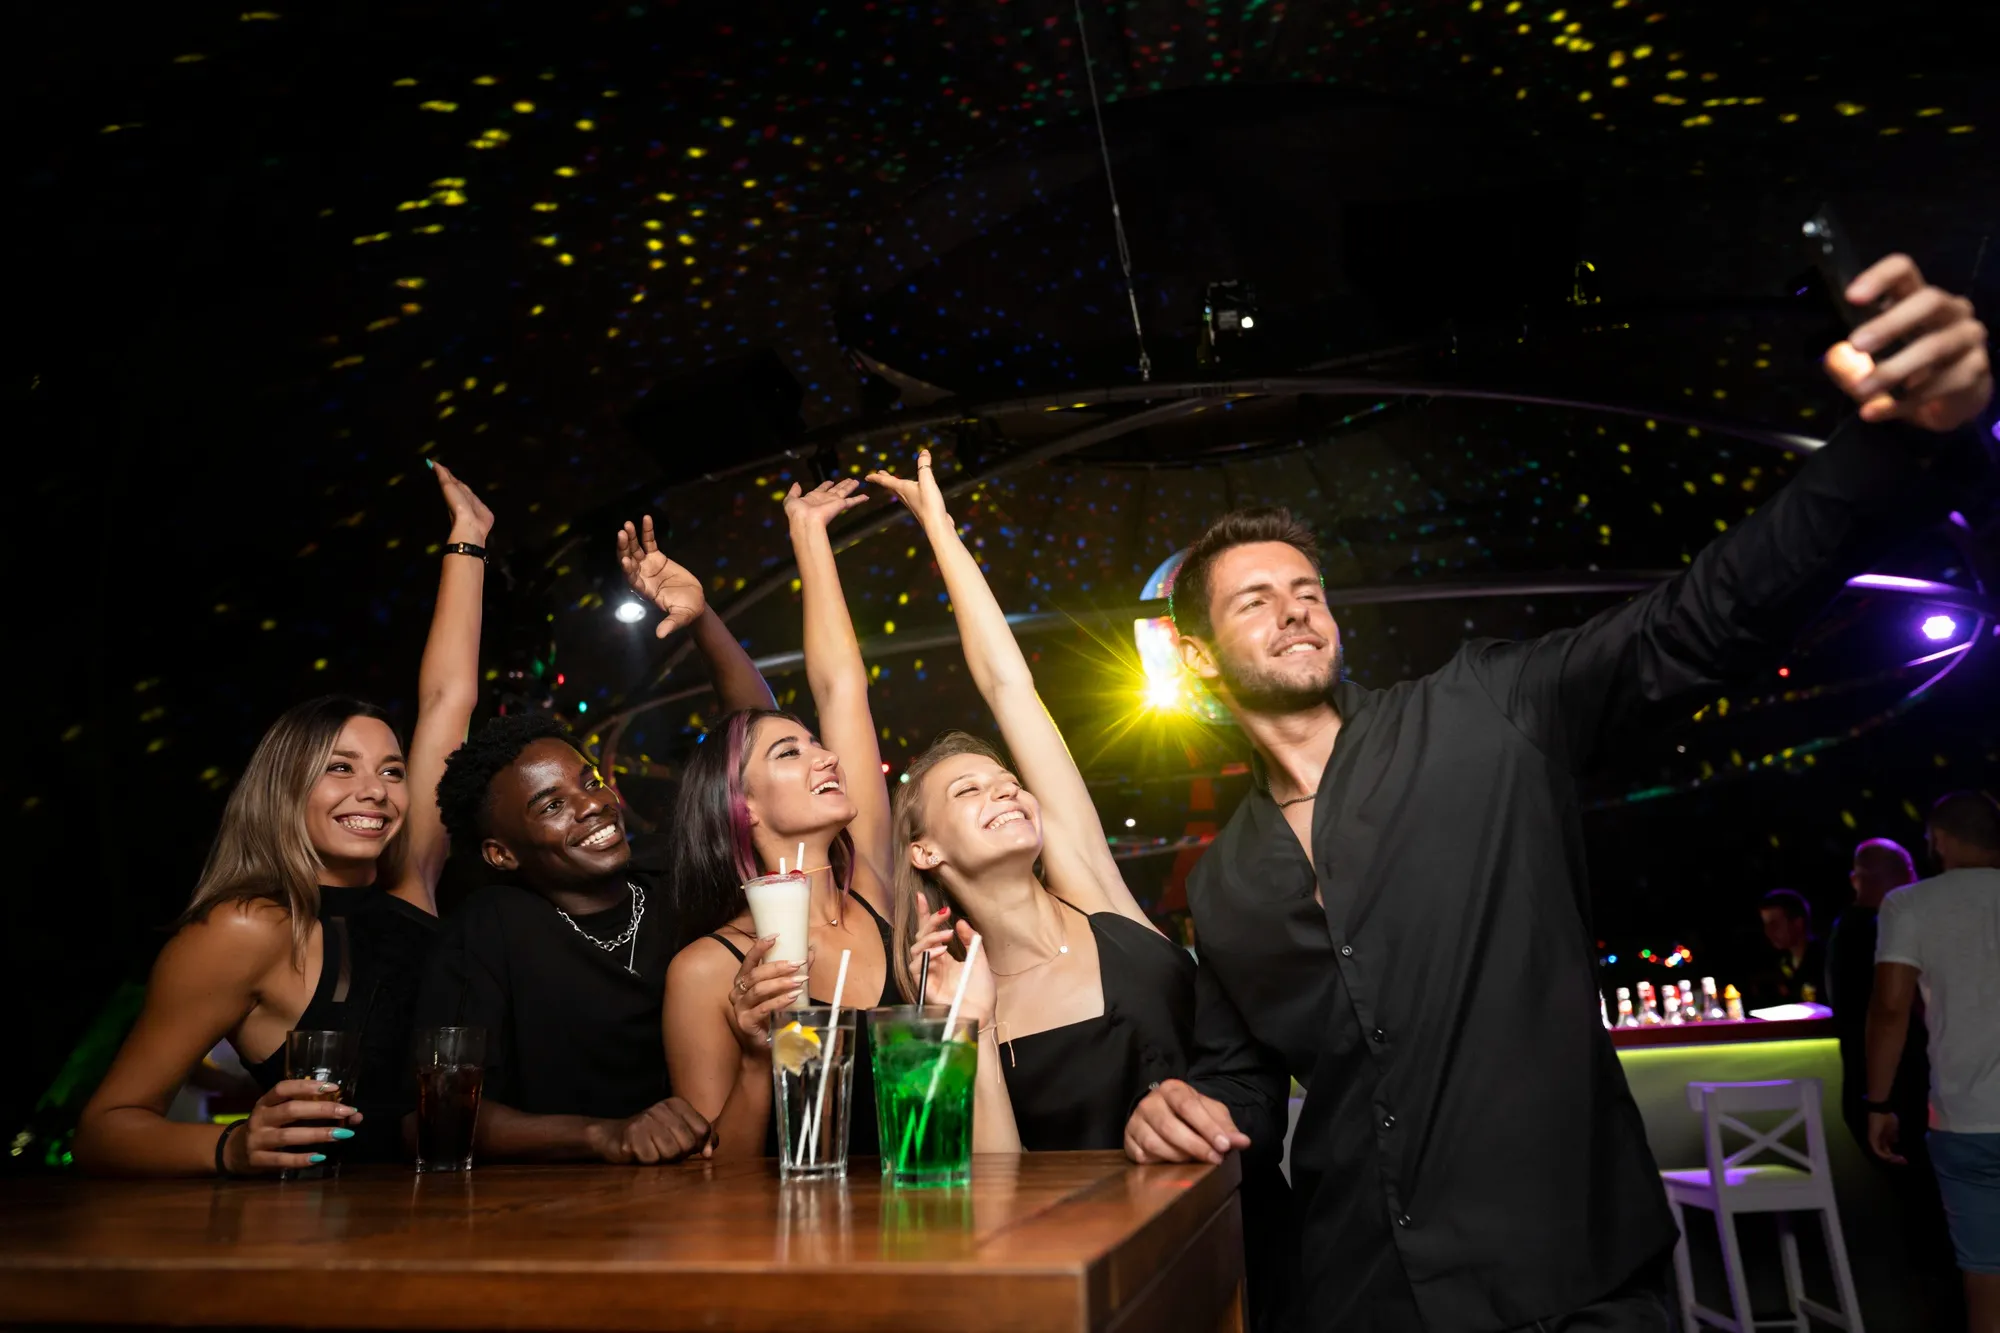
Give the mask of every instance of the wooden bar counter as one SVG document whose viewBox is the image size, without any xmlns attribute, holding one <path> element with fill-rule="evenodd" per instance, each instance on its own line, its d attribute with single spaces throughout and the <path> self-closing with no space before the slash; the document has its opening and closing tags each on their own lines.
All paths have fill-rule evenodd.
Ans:
<svg viewBox="0 0 2000 1333">
<path fill-rule="evenodd" d="M 1237 1165 L 1132 1167 L 1117 1153 L 1046 1153 L 975 1159 L 973 1183 L 951 1191 L 886 1188 L 873 1160 L 856 1159 L 848 1181 L 780 1186 L 771 1161 L 650 1168 L 482 1166 L 467 1174 L 417 1176 L 406 1169 L 358 1169 L 330 1182 L 23 1180 L 0 1185 L 0 1327 L 60 1325 L 462 1330 L 729 1330 L 735 1333 L 812 1333 L 1019 1330 L 1241 1330 L 1243 1253 Z"/>
</svg>

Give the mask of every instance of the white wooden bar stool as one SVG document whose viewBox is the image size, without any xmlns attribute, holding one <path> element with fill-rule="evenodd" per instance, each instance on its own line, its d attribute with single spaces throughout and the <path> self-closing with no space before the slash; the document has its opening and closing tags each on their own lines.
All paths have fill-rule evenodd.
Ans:
<svg viewBox="0 0 2000 1333">
<path fill-rule="evenodd" d="M 1687 1084 L 1689 1106 L 1703 1116 L 1706 1167 L 1660 1173 L 1681 1235 L 1675 1250 L 1676 1274 L 1688 1333 L 1705 1324 L 1739 1333 L 1751 1333 L 1760 1326 L 1809 1330 L 1808 1316 L 1854 1333 L 1864 1330 L 1837 1209 L 1821 1118 L 1822 1084 L 1818 1078 L 1762 1082 Z M 1735 1220 L 1742 1213 L 1774 1213 L 1791 1315 L 1783 1319 L 1754 1320 Z M 1729 1315 L 1698 1304 L 1695 1296 L 1687 1242 L 1685 1207 L 1710 1211 L 1717 1227 L 1730 1299 Z M 1838 1309 L 1808 1298 L 1804 1290 L 1793 1213 L 1817 1212 L 1834 1277 Z M 1769 1131 L 1755 1128 L 1738 1117 L 1761 1112 L 1787 1113 Z M 1785 1140 L 1801 1127 L 1806 1145 L 1803 1153 Z M 1725 1138 L 1742 1138 L 1743 1146 L 1725 1153 Z"/>
</svg>

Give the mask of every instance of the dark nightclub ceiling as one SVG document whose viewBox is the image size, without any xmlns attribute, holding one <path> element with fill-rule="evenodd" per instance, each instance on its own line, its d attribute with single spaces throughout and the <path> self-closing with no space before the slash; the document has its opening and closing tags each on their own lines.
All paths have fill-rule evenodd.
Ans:
<svg viewBox="0 0 2000 1333">
<path fill-rule="evenodd" d="M 160 6 L 128 15 L 57 6 L 31 16 L 16 121 L 21 349 L 8 358 L 8 399 L 30 469 L 8 489 L 24 580 L 14 618 L 30 741 L 8 797 L 20 831 L 75 894 L 21 908 L 9 959 L 60 957 L 82 900 L 112 937 L 104 966 L 139 965 L 184 897 L 229 784 L 267 721 L 292 700 L 337 688 L 407 709 L 446 524 L 421 460 L 448 460 L 498 514 L 486 647 L 494 693 L 547 699 L 588 735 L 613 721 L 627 793 L 648 821 L 709 706 L 692 671 L 614 615 L 613 523 L 651 508 L 786 695 L 799 631 L 776 497 L 815 468 L 907 467 L 919 442 L 938 447 L 1005 606 L 1028 616 L 1045 686 L 1146 894 L 1171 899 L 1175 851 L 1239 791 L 1240 742 L 1171 708 L 1146 710 L 1131 621 L 1147 576 L 1215 514 L 1236 503 L 1292 503 L 1326 535 L 1335 587 L 1437 590 L 1432 601 L 1360 600 L 1342 612 L 1354 674 L 1377 683 L 1436 664 L 1467 634 L 1527 635 L 1584 617 L 1616 592 L 1442 596 L 1485 580 L 1670 571 L 1782 483 L 1795 461 L 1778 437 L 1823 437 L 1842 410 L 1812 363 L 1833 327 L 1795 239 L 1819 199 L 1836 198 L 1865 251 L 1906 247 L 1945 285 L 2000 296 L 1990 46 L 1958 7 L 1488 0 L 1382 5 L 1147 0 L 1082 6 L 1135 280 L 1127 303 L 1073 5 L 987 0 L 939 4 Z M 1786 674 L 1638 743 L 1604 776 L 1592 835 L 1602 915 L 1636 930 L 1683 930 L 1669 887 L 1715 896 L 1718 923 L 1775 876 L 1832 874 L 1857 829 L 1913 838 L 1915 801 L 1991 777 L 1997 730 L 1969 670 L 1922 699 L 1915 603 L 1879 595 L 1845 598 Z M 956 661 L 941 590 L 911 527 L 892 523 L 853 547 L 842 567 L 893 763 L 945 726 L 986 724 Z M 647 389 L 768 351 L 800 386 L 803 438 L 676 431 L 673 406 L 633 419 Z M 1211 392 L 1116 438 L 1033 462 L 1025 451 L 1116 417 L 1139 380 L 1135 304 L 1156 386 L 1315 373 L 1314 392 Z M 1198 345 L 1205 285 L 1248 283 L 1261 327 L 1205 360 Z M 1966 552 L 1939 536 L 1914 545 L 1895 572 L 1968 584 Z"/>
</svg>

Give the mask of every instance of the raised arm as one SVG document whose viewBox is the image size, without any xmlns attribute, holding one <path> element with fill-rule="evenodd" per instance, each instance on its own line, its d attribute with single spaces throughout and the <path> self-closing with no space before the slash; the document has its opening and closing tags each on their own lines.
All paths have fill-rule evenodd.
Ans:
<svg viewBox="0 0 2000 1333">
<path fill-rule="evenodd" d="M 168 942 L 154 968 L 142 1011 L 106 1076 L 81 1113 L 74 1149 L 78 1164 L 93 1174 L 166 1176 L 215 1174 L 220 1127 L 169 1122 L 165 1113 L 190 1070 L 256 1006 L 265 978 L 291 965 L 292 935 L 284 912 L 268 903 L 219 905 L 206 920 L 186 926 Z M 327 1119 L 328 1108 L 317 1083 L 281 1081 L 256 1104 L 247 1125 L 229 1135 L 225 1168 L 233 1173 L 268 1173 L 300 1165 L 300 1157 L 281 1150 L 331 1142 L 336 1130 L 321 1126 L 293 1128 L 294 1121 Z M 359 1113 L 350 1113 L 345 1124 L 359 1123 Z"/>
<path fill-rule="evenodd" d="M 1027 662 L 979 565 L 962 541 L 934 477 L 929 450 L 919 452 L 917 478 L 913 482 L 879 471 L 868 479 L 892 491 L 917 518 L 933 550 L 957 620 L 963 650 L 973 681 L 993 714 L 1024 786 L 1038 799 L 1044 834 L 1044 871 L 1051 889 L 1087 912 L 1112 910 L 1157 931 L 1127 887 L 1109 846 L 1089 792 L 1060 733 L 1038 695 Z"/>
<path fill-rule="evenodd" d="M 1577 627 L 1523 643 L 1481 645 L 1465 662 L 1506 714 L 1546 751 L 1573 769 L 1586 768 L 1617 725 L 1643 707 L 1740 678 L 1774 661 L 1846 580 L 1948 508 L 1949 483 L 1975 483 L 1987 465 L 1979 431 L 1966 429 L 1992 397 L 1984 331 L 1966 302 L 1927 285 L 1908 258 L 1896 256 L 1871 268 L 1846 293 L 1856 303 L 1888 299 L 1891 307 L 1827 353 L 1828 371 L 1862 406 L 1802 468 L 1790 484 L 1672 580 Z M 1905 338 L 1909 345 L 1877 366 L 1865 352 Z"/>
<path fill-rule="evenodd" d="M 450 847 L 434 794 L 448 758 L 463 742 L 479 697 L 478 663 L 485 565 L 484 557 L 447 551 L 443 557 L 438 597 L 419 672 L 417 717 L 407 758 L 410 787 L 415 794 L 408 813 L 405 850 L 391 892 L 435 915 L 435 887 Z M 448 543 L 484 547 L 494 520 L 490 510 L 444 464 L 430 463 L 452 517 Z"/>
<path fill-rule="evenodd" d="M 844 598 L 827 528 L 834 518 L 866 500 L 855 493 L 858 483 L 852 479 L 822 484 L 806 494 L 794 483 L 784 503 L 800 574 L 804 607 L 803 651 L 809 687 L 815 703 L 821 742 L 839 757 L 856 814 L 849 827 L 860 864 L 855 885 L 883 915 L 891 910 L 890 800 L 882 772 L 879 741 L 868 699 L 868 676 Z"/>
<path fill-rule="evenodd" d="M 700 580 L 659 550 L 652 518 L 648 514 L 637 529 L 628 520 L 617 537 L 620 562 L 629 586 L 636 594 L 652 602 L 665 615 L 654 632 L 662 640 L 678 628 L 691 628 L 695 644 L 708 668 L 724 712 L 776 707 L 770 688 L 743 647 L 706 603 Z"/>
</svg>

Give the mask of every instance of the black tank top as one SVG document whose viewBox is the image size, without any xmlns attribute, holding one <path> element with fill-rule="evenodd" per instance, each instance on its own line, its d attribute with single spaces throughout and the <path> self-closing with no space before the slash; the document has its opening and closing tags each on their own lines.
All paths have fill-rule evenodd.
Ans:
<svg viewBox="0 0 2000 1333">
<path fill-rule="evenodd" d="M 868 1025 L 864 1016 L 857 1015 L 850 1104 L 852 1109 L 849 1136 L 849 1156 L 879 1156 L 879 1133 Z M 875 1007 L 908 1004 L 896 976 L 893 929 L 861 894 L 847 892 L 874 919 L 882 940 L 885 963 L 885 977 L 882 996 Z M 774 1157 L 779 1154 L 775 1110 L 766 1130 L 765 1155 Z M 706 936 L 722 945 L 740 961 L 746 956 L 743 950 L 719 933 Z M 814 1005 L 829 1005 L 831 1001 L 808 996 L 808 1002 Z"/>
<path fill-rule="evenodd" d="M 360 1072 L 341 1098 L 364 1113 L 356 1138 L 341 1151 L 346 1162 L 402 1160 L 401 1120 L 415 1105 L 410 1041 L 412 1017 L 427 955 L 439 927 L 436 918 L 381 888 L 319 887 L 322 960 L 317 989 L 295 1027 L 300 1030 L 342 1030 L 360 1034 Z M 245 1068 L 266 1091 L 286 1077 L 286 1055 L 283 1044 L 268 1057 Z"/>
<path fill-rule="evenodd" d="M 1191 1062 L 1196 964 L 1187 951 L 1147 927 L 1113 911 L 1087 914 L 1065 902 L 1064 906 L 1085 915 L 1097 945 L 1104 1011 L 1101 1015 L 1000 1043 L 998 1050 L 1023 1148 L 1034 1151 L 1122 1148 L 1126 1122 L 1135 1103 L 1153 1082 L 1184 1077 Z"/>
</svg>

